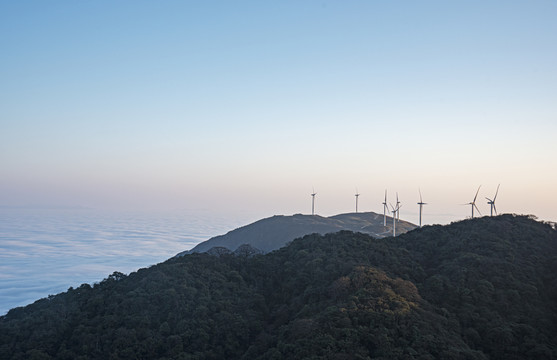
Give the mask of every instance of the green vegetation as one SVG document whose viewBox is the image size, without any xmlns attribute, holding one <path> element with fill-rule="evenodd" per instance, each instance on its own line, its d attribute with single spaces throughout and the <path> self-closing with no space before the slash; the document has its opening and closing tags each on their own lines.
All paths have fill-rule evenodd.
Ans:
<svg viewBox="0 0 557 360">
<path fill-rule="evenodd" d="M 446 226 L 428 226 L 394 238 L 375 239 L 364 234 L 345 231 L 327 235 L 309 235 L 269 254 L 252 256 L 223 252 L 216 256 L 203 253 L 178 257 L 126 276 L 116 272 L 95 286 L 85 285 L 14 310 L 0 318 L 0 358 L 7 359 L 332 359 L 557 359 L 557 233 L 551 226 L 523 216 L 504 215 L 463 221 Z"/>
</svg>

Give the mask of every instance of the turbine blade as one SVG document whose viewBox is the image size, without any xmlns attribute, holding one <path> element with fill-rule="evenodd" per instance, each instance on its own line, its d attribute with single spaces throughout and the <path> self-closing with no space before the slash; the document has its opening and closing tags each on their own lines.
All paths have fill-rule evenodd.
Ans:
<svg viewBox="0 0 557 360">
<path fill-rule="evenodd" d="M 500 185 L 499 183 L 498 185 L 495 196 L 494 197 L 493 201 L 494 203 L 497 196 Z"/>
<path fill-rule="evenodd" d="M 493 206 L 496 216 L 497 214 L 497 212 L 495 204 L 493 204 Z"/>
<path fill-rule="evenodd" d="M 420 202 L 421 204 L 423 202 L 422 197 L 421 191 L 419 188 Z"/>
<path fill-rule="evenodd" d="M 481 184 L 478 188 L 478 189 L 474 198 L 473 203 L 475 203 L 477 197 L 480 189 L 481 188 Z"/>
<path fill-rule="evenodd" d="M 480 215 L 482 215 L 480 211 L 476 205 L 474 203 L 473 205 L 476 210 L 477 210 Z"/>
</svg>

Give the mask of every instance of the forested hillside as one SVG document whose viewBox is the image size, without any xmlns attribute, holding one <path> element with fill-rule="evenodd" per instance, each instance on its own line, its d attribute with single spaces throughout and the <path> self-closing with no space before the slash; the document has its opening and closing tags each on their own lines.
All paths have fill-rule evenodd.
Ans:
<svg viewBox="0 0 557 360">
<path fill-rule="evenodd" d="M 522 216 L 504 215 L 463 221 L 446 226 L 427 226 L 394 238 L 374 239 L 368 235 L 346 231 L 325 235 L 308 235 L 270 254 L 250 256 L 241 253 L 193 254 L 175 258 L 126 276 L 117 272 L 94 286 L 86 285 L 11 311 L 0 319 L 0 359 L 11 359 L 318 359 L 557 359 L 557 233 L 550 225 Z"/>
</svg>

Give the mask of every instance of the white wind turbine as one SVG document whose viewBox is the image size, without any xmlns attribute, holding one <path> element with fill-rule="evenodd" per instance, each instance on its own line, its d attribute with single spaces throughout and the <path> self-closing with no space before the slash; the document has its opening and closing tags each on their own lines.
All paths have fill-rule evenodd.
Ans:
<svg viewBox="0 0 557 360">
<path fill-rule="evenodd" d="M 496 193 L 493 199 L 485 198 L 489 201 L 487 203 L 490 205 L 491 209 L 491 216 L 493 216 L 493 214 L 494 210 L 496 215 L 497 215 L 497 211 L 496 209 L 495 202 L 498 192 L 500 184 L 499 183 L 496 192 Z"/>
<path fill-rule="evenodd" d="M 416 203 L 419 205 L 419 226 L 421 229 L 422 225 L 422 209 L 423 205 L 425 205 L 428 203 L 424 203 L 422 199 L 422 196 L 421 191 L 419 188 L 420 202 Z"/>
<path fill-rule="evenodd" d="M 471 205 L 471 218 L 474 218 L 474 208 L 477 210 L 480 215 L 481 215 L 481 213 L 477 207 L 475 203 L 480 189 L 481 187 L 481 185 L 479 186 L 473 201 L 469 203 L 463 205 Z"/>
<path fill-rule="evenodd" d="M 361 195 L 358 192 L 357 188 L 356 187 L 355 202 L 355 212 L 358 213 L 358 197 Z"/>
<path fill-rule="evenodd" d="M 314 189 L 313 187 L 312 189 L 313 191 L 311 195 L 312 197 L 312 215 L 314 215 L 314 209 L 315 197 L 317 194 Z"/>
<path fill-rule="evenodd" d="M 381 203 L 385 206 L 383 206 L 384 212 L 384 226 L 386 226 L 386 213 L 388 209 L 387 204 L 387 190 L 385 190 L 385 198 L 383 203 Z"/>
<path fill-rule="evenodd" d="M 393 204 L 389 204 L 391 207 L 393 215 L 393 237 L 397 236 L 396 235 L 396 216 L 400 208 L 401 207 L 397 205 L 397 207 L 396 208 L 391 205 Z"/>
<path fill-rule="evenodd" d="M 398 222 L 400 219 L 400 214 L 399 210 L 401 206 L 400 203 L 401 205 L 401 203 L 398 198 L 398 191 L 396 194 L 396 206 L 397 212 L 396 217 Z"/>
</svg>

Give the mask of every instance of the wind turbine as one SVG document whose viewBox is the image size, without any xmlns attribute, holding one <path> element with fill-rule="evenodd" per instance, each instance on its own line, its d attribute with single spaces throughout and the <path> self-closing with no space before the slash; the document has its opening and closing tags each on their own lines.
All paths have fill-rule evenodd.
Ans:
<svg viewBox="0 0 557 360">
<path fill-rule="evenodd" d="M 471 205 L 471 217 L 474 218 L 474 208 L 476 208 L 476 209 L 481 216 L 481 213 L 477 207 L 475 203 L 477 197 L 480 189 L 481 187 L 481 185 L 479 186 L 473 201 L 469 203 L 463 205 Z"/>
<path fill-rule="evenodd" d="M 428 203 L 424 203 L 422 199 L 422 196 L 421 191 L 419 188 L 420 202 L 416 203 L 419 205 L 419 226 L 421 229 L 422 225 L 422 209 L 423 205 L 425 205 Z"/>
<path fill-rule="evenodd" d="M 355 206 L 356 204 L 355 208 L 357 214 L 358 212 L 358 198 L 360 195 L 358 192 L 357 188 L 356 189 L 355 200 L 356 198 Z"/>
<path fill-rule="evenodd" d="M 314 215 L 314 209 L 315 197 L 317 194 L 314 189 L 313 187 L 312 189 L 313 191 L 311 195 L 312 197 L 312 215 Z"/>
<path fill-rule="evenodd" d="M 401 207 L 397 205 L 397 207 L 396 208 L 391 205 L 393 204 L 389 204 L 391 207 L 393 215 L 393 237 L 397 236 L 396 235 L 396 216 L 400 208 Z"/>
<path fill-rule="evenodd" d="M 399 210 L 401 206 L 399 205 L 401 204 L 398 198 L 398 191 L 396 194 L 396 206 L 397 212 L 396 217 L 398 222 L 400 219 L 400 214 Z"/>
<path fill-rule="evenodd" d="M 489 201 L 487 202 L 491 207 L 491 216 L 493 216 L 494 209 L 497 216 L 496 205 L 495 207 L 495 202 L 498 192 L 500 184 L 498 184 L 498 185 L 495 196 L 494 196 L 493 200 L 486 197 L 486 199 Z"/>
<path fill-rule="evenodd" d="M 387 204 L 387 190 L 385 190 L 385 198 L 383 203 L 381 203 L 385 206 L 383 206 L 384 212 L 384 226 L 386 226 L 386 213 L 388 209 Z"/>
</svg>

